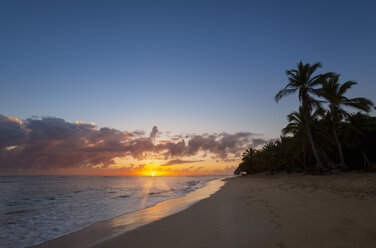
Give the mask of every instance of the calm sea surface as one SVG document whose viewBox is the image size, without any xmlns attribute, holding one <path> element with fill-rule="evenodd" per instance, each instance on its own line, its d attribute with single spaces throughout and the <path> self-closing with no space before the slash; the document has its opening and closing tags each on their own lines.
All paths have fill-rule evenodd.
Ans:
<svg viewBox="0 0 376 248">
<path fill-rule="evenodd" d="M 223 176 L 145 177 L 99 176 L 0 176 L 0 247 L 15 247 L 20 248 L 40 243 L 83 228 L 94 223 L 148 207 L 165 200 L 181 196 L 204 186 L 210 181 Z"/>
</svg>

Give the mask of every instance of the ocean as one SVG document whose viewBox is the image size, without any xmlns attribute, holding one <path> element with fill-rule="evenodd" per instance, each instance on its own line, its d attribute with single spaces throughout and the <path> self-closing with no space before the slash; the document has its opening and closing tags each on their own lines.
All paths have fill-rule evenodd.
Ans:
<svg viewBox="0 0 376 248">
<path fill-rule="evenodd" d="M 205 186 L 209 181 L 217 179 L 224 176 L 177 176 L 137 177 L 115 176 L 0 176 L 0 247 L 9 248 L 15 247 L 20 248 L 38 244 L 47 240 L 53 239 L 72 232 L 77 231 L 94 223 L 112 218 L 152 206 L 161 201 L 182 196 L 188 193 Z"/>
</svg>

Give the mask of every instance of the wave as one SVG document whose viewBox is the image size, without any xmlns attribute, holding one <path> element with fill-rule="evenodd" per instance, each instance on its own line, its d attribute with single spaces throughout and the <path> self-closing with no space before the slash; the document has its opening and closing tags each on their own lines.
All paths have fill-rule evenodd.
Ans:
<svg viewBox="0 0 376 248">
<path fill-rule="evenodd" d="M 154 195 L 166 193 L 176 191 L 174 189 L 170 189 L 168 190 L 163 190 L 159 191 L 149 192 L 148 195 Z"/>
<path fill-rule="evenodd" d="M 25 210 L 20 210 L 8 212 L 3 215 L 6 215 L 21 214 L 24 213 L 31 212 L 34 210 L 30 209 L 23 209 Z"/>
<path fill-rule="evenodd" d="M 119 198 L 127 198 L 131 196 L 131 195 L 126 194 L 124 195 L 116 196 Z"/>
<path fill-rule="evenodd" d="M 60 180 L 56 180 L 57 177 L 26 177 L 0 178 L 0 180 L 5 181 L 4 187 L 6 194 L 0 194 L 0 243 L 0 247 L 19 248 L 25 247 L 46 241 L 83 228 L 91 224 L 151 206 L 165 200 L 178 197 L 204 186 L 207 182 L 219 178 L 215 176 L 199 177 L 194 176 L 180 177 L 99 177 L 64 177 Z M 26 239 L 19 239 L 22 235 Z"/>
</svg>

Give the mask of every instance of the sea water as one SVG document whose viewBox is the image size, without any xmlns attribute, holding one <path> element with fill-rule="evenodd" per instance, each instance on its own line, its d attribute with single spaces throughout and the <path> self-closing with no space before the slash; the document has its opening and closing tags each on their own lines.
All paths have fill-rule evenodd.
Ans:
<svg viewBox="0 0 376 248">
<path fill-rule="evenodd" d="M 120 215 L 146 208 L 168 199 L 179 197 L 204 186 L 210 181 L 223 176 L 216 176 L 134 177 L 116 176 L 0 176 L 0 247 L 14 247 L 21 248 L 37 244 L 81 229 L 91 224 L 116 217 Z"/>
</svg>

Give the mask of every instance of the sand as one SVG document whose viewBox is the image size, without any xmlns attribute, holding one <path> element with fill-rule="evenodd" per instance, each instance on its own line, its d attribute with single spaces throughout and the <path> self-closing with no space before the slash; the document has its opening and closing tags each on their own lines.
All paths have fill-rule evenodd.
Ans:
<svg viewBox="0 0 376 248">
<path fill-rule="evenodd" d="M 140 247 L 253 247 L 261 248 L 266 247 L 306 247 L 352 247 L 376 247 L 376 174 L 350 173 L 346 174 L 319 176 L 309 176 L 297 174 L 291 175 L 278 175 L 274 176 L 260 175 L 240 177 L 229 179 L 225 186 L 215 194 L 180 212 L 162 219 L 96 244 L 91 248 Z"/>
</svg>

